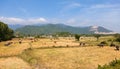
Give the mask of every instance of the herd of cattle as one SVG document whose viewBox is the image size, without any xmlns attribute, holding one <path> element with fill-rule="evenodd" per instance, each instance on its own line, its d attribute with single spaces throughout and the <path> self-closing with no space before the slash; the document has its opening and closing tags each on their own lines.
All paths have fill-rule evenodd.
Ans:
<svg viewBox="0 0 120 69">
<path fill-rule="evenodd" d="M 113 43 L 112 44 L 111 42 L 110 47 L 115 47 L 116 49 L 114 50 L 119 50 L 119 48 L 120 46 Z M 106 45 L 103 43 L 101 43 L 97 45 L 100 47 L 104 47 Z"/>
<path fill-rule="evenodd" d="M 113 43 L 112 44 L 111 42 L 110 47 L 115 47 L 115 50 L 119 50 L 119 48 L 120 46 L 116 45 Z M 80 42 L 79 45 L 81 47 L 86 46 L 86 43 L 84 42 Z M 8 42 L 3 45 L 5 46 L 9 46 L 15 42 Z M 29 43 L 37 42 L 39 40 L 37 39 L 28 39 L 32 42 Z M 96 46 L 103 47 L 106 45 L 104 43 L 100 43 Z M 23 43 L 22 40 L 23 39 L 19 39 L 17 43 L 22 44 Z M 56 43 L 56 41 L 53 42 Z M 68 48 L 68 45 L 67 46 Z"/>
<path fill-rule="evenodd" d="M 5 46 L 9 46 L 14 43 L 17 43 L 22 44 L 23 43 L 23 39 L 19 39 L 18 42 L 11 42 L 13 41 L 7 42 L 3 45 Z M 31 41 L 29 42 L 32 43 L 38 41 L 38 39 L 27 39 Z"/>
</svg>

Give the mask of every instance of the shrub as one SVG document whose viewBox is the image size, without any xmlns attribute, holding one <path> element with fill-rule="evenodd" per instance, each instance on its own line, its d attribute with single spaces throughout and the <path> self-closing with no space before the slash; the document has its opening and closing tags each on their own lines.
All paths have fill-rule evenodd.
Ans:
<svg viewBox="0 0 120 69">
<path fill-rule="evenodd" d="M 104 47 L 102 46 L 108 45 L 106 41 L 103 41 L 98 44 L 99 47 Z"/>
<path fill-rule="evenodd" d="M 113 61 L 108 64 L 110 65 L 106 65 L 106 64 L 102 66 L 100 65 L 98 65 L 98 69 L 120 69 L 120 60 L 115 59 L 114 61 L 113 59 Z"/>
<path fill-rule="evenodd" d="M 105 41 L 103 41 L 101 42 L 99 43 L 105 45 L 109 44 Z"/>
<path fill-rule="evenodd" d="M 79 41 L 80 35 L 76 34 L 75 33 L 75 38 L 78 42 Z"/>
</svg>

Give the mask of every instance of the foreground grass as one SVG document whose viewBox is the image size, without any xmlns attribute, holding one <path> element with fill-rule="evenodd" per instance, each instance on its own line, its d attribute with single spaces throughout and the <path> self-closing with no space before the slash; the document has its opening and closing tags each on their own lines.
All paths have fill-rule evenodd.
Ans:
<svg viewBox="0 0 120 69">
<path fill-rule="evenodd" d="M 21 59 L 22 58 L 14 57 L 8 57 L 6 58 L 0 58 L 0 69 L 31 69 L 30 65 L 26 62 Z"/>
<path fill-rule="evenodd" d="M 24 60 L 28 62 L 32 67 L 34 69 L 36 68 L 41 69 L 96 69 L 98 65 L 102 65 L 106 64 L 110 62 L 116 58 L 119 59 L 120 57 L 120 53 L 119 51 L 115 51 L 114 48 L 110 47 L 98 48 L 100 47 L 80 47 L 78 48 L 59 48 L 43 49 L 38 49 L 28 50 L 25 52 L 24 52 L 20 55 L 18 56 L 20 57 Z"/>
<path fill-rule="evenodd" d="M 106 64 L 102 66 L 98 65 L 98 69 L 120 69 L 120 60 L 115 60 L 117 59 L 114 60 L 107 65 Z"/>
<path fill-rule="evenodd" d="M 15 43 L 17 44 L 12 44 L 9 46 L 4 46 L 5 42 L 1 42 L 3 43 L 0 43 L 0 57 L 4 57 L 13 56 L 20 54 L 26 49 L 30 47 L 29 46 L 28 43 L 21 44 Z"/>
<path fill-rule="evenodd" d="M 7 42 L 1 42 L 0 45 L 0 69 L 35 69 L 96 69 L 98 65 L 102 65 L 107 64 L 116 58 L 119 59 L 120 57 L 120 53 L 119 51 L 115 51 L 113 47 L 104 47 L 102 48 L 95 46 L 102 41 L 106 41 L 108 44 L 109 46 L 110 41 L 107 40 L 111 38 L 111 37 L 107 38 L 100 38 L 100 40 L 99 41 L 93 40 L 95 41 L 84 40 L 86 41 L 80 41 L 81 42 L 85 42 L 87 44 L 86 47 L 80 47 L 79 45 L 79 40 L 77 43 L 75 40 L 71 39 L 58 39 L 54 40 L 48 39 L 40 39 L 36 42 L 31 42 L 31 40 L 25 39 L 22 44 L 19 44 L 17 39 L 10 40 L 14 43 L 13 44 L 9 46 L 5 46 L 3 45 Z M 33 50 L 28 50 L 28 48 L 30 48 L 29 42 L 30 43 L 31 43 Z M 55 42 L 56 40 L 56 44 Z M 30 63 L 30 67 L 29 65 Z"/>
</svg>

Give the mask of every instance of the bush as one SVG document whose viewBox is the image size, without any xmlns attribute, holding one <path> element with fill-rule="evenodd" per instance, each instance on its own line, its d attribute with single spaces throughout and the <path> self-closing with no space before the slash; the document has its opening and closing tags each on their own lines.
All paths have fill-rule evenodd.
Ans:
<svg viewBox="0 0 120 69">
<path fill-rule="evenodd" d="M 120 69 L 120 60 L 115 59 L 114 61 L 113 59 L 113 61 L 108 64 L 110 65 L 106 65 L 106 64 L 102 66 L 100 65 L 98 65 L 98 69 Z"/>
<path fill-rule="evenodd" d="M 116 41 L 119 42 L 120 42 L 120 37 L 116 38 Z"/>
<path fill-rule="evenodd" d="M 108 45 L 106 41 L 103 41 L 99 43 L 98 46 L 101 47 L 105 47 L 103 46 Z"/>
<path fill-rule="evenodd" d="M 78 42 L 79 41 L 80 35 L 76 34 L 75 33 L 75 38 Z"/>
<path fill-rule="evenodd" d="M 105 44 L 106 46 L 107 42 L 105 41 L 103 41 L 99 44 Z"/>
<path fill-rule="evenodd" d="M 106 40 L 109 42 L 114 41 L 111 39 Z"/>
<path fill-rule="evenodd" d="M 115 47 L 115 44 L 111 43 L 110 45 L 111 47 Z"/>
</svg>

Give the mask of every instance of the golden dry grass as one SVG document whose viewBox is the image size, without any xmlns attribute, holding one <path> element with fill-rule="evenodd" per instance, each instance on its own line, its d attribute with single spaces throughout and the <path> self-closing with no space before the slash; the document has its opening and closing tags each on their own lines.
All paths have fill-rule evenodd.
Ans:
<svg viewBox="0 0 120 69">
<path fill-rule="evenodd" d="M 1 42 L 3 43 L 0 43 L 0 57 L 5 56 L 12 56 L 17 55 L 21 53 L 22 53 L 23 50 L 28 48 L 28 43 L 20 44 L 12 44 L 9 46 L 4 46 L 5 42 Z"/>
<path fill-rule="evenodd" d="M 46 47 L 61 46 L 68 46 L 66 45 L 73 46 L 78 46 L 79 44 L 80 43 L 76 42 L 73 40 L 60 39 L 58 40 L 44 39 L 40 39 L 36 42 L 32 42 L 32 40 L 27 39 L 23 39 L 22 42 L 22 44 L 19 44 L 19 40 L 17 39 L 13 39 L 13 40 L 2 42 L 0 42 L 0 57 L 5 56 L 12 56 L 20 54 L 26 49 L 30 48 L 30 43 L 33 49 L 34 48 Z M 8 42 L 14 42 L 9 46 L 4 46 L 5 42 L 6 44 Z"/>
<path fill-rule="evenodd" d="M 120 59 L 120 51 L 115 51 L 113 47 L 106 47 L 102 48 L 98 47 L 94 46 L 96 47 L 87 47 L 71 48 L 61 48 L 45 49 L 36 49 L 29 51 L 28 50 L 26 56 L 31 57 L 35 60 L 35 63 L 32 63 L 32 65 L 36 65 L 37 62 L 37 66 L 38 65 L 40 69 L 45 69 L 43 68 L 50 69 L 96 69 L 98 65 L 99 63 L 99 65 L 103 65 L 108 63 L 116 58 L 119 59 Z M 24 56 L 26 55 L 25 54 L 20 56 L 22 57 L 22 58 L 26 60 L 28 58 Z"/>
<path fill-rule="evenodd" d="M 28 63 L 24 62 L 22 59 L 15 57 L 10 57 L 8 58 L 0 58 L 0 69 L 31 69 L 31 68 Z"/>
<path fill-rule="evenodd" d="M 25 69 L 27 67 L 26 69 L 29 69 L 29 67 L 27 64 L 23 64 L 25 63 L 24 61 L 22 65 L 23 58 L 26 61 L 30 62 L 32 68 L 35 69 L 35 68 L 42 69 L 76 69 L 93 69 L 97 68 L 98 64 L 103 65 L 107 63 L 108 63 L 116 58 L 120 58 L 120 53 L 119 51 L 115 51 L 113 47 L 106 47 L 100 48 L 94 45 L 98 43 L 98 42 L 94 41 L 96 40 L 91 41 L 87 40 L 83 42 L 85 42 L 92 45 L 92 47 L 81 47 L 69 48 L 71 47 L 65 48 L 56 48 L 44 49 L 40 49 L 38 48 L 45 47 L 61 46 L 66 47 L 67 45 L 70 46 L 79 46 L 79 42 L 76 42 L 75 39 L 63 38 L 59 38 L 61 39 L 37 39 L 39 40 L 35 42 L 31 42 L 33 41 L 28 39 L 23 39 L 21 44 L 17 43 L 19 42 L 19 39 L 15 39 L 9 41 L 12 42 L 13 42 L 13 44 L 9 46 L 4 46 L 4 45 L 6 42 L 0 42 L 0 65 L 4 68 L 0 68 L 0 69 L 20 69 L 22 67 L 18 68 L 15 68 L 14 65 L 18 64 L 19 65 L 19 59 L 21 61 L 21 65 L 20 66 L 25 66 L 25 67 L 22 68 Z M 100 40 L 101 41 L 105 40 L 106 41 L 111 38 L 113 39 L 113 37 L 109 37 L 105 38 L 106 37 L 101 37 Z M 30 43 L 32 47 L 33 48 L 37 48 L 39 49 L 35 49 L 28 51 L 23 51 L 26 49 L 30 48 Z M 22 59 L 18 58 L 14 57 L 14 58 L 10 56 L 16 56 L 19 55 Z M 9 58 L 4 58 L 5 56 L 9 56 Z M 13 60 L 18 60 L 18 61 L 13 62 L 15 61 Z M 8 62 L 8 64 L 4 64 L 7 62 Z M 12 62 L 12 64 L 9 63 Z M 13 68 L 11 67 L 13 66 Z M 26 53 L 28 54 L 25 54 Z M 9 68 L 10 67 L 12 68 Z"/>
</svg>

